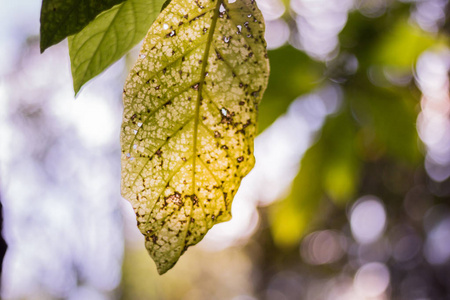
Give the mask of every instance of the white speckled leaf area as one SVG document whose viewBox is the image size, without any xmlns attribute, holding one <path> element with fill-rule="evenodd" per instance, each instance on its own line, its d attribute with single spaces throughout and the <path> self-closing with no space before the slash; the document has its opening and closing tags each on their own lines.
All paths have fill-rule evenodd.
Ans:
<svg viewBox="0 0 450 300">
<path fill-rule="evenodd" d="M 145 237 L 145 245 L 160 274 L 167 272 L 190 246 L 197 244 L 214 224 L 231 219 L 231 204 L 243 177 L 248 174 L 254 164 L 253 146 L 256 133 L 258 104 L 267 85 L 269 69 L 264 34 L 264 20 L 254 0 L 172 0 L 152 25 L 144 41 L 138 60 L 129 75 L 124 87 L 124 112 L 121 136 L 122 152 L 122 194 L 132 205 L 136 213 L 138 227 Z"/>
</svg>

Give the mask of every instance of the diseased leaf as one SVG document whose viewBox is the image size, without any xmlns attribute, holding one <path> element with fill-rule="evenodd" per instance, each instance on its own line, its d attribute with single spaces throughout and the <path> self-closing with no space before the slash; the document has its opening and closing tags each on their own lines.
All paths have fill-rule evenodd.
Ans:
<svg viewBox="0 0 450 300">
<path fill-rule="evenodd" d="M 128 0 L 103 13 L 76 35 L 69 37 L 69 52 L 71 59 L 71 66 L 73 79 L 74 89 L 76 93 L 80 90 L 81 86 L 104 70 L 113 63 L 119 59 L 143 38 L 151 25 L 158 15 L 164 0 Z"/>
<path fill-rule="evenodd" d="M 88 24 L 99 14 L 104 11 L 109 9 L 115 5 L 123 2 L 125 0 L 43 0 L 42 4 L 40 22 L 41 20 L 40 35 L 40 43 L 41 53 L 49 47 L 60 42 L 65 38 L 78 32 Z"/>
<path fill-rule="evenodd" d="M 154 23 L 145 39 L 140 55 L 126 82 L 124 90 L 124 113 L 121 137 L 122 149 L 122 195 L 131 202 L 137 216 L 138 226 L 146 240 L 146 248 L 156 263 L 159 274 L 164 273 L 172 267 L 187 248 L 199 242 L 213 225 L 231 219 L 231 204 L 242 179 L 254 166 L 253 145 L 256 132 L 257 108 L 268 81 L 268 63 L 264 38 L 264 22 L 254 0 L 243 0 L 231 2 L 220 0 L 173 0 Z"/>
</svg>

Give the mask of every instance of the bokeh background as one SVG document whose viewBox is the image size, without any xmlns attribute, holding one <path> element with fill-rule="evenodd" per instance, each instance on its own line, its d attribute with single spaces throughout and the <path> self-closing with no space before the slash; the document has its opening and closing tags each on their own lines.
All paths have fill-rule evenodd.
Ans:
<svg viewBox="0 0 450 300">
<path fill-rule="evenodd" d="M 3 211 L 2 235 L 8 246 L 1 274 L 1 299 L 230 299 L 235 300 L 346 299 L 450 299 L 450 109 L 449 86 L 450 52 L 449 48 L 450 6 L 446 0 L 257 0 L 266 20 L 271 73 L 269 85 L 260 108 L 260 132 L 255 145 L 256 167 L 244 180 L 233 205 L 233 219 L 212 229 L 201 243 L 190 249 L 167 275 L 159 276 L 144 247 L 144 241 L 137 229 L 132 208 L 120 195 L 120 160 L 119 137 L 122 108 L 121 92 L 126 75 L 137 56 L 137 48 L 88 84 L 75 100 L 66 41 L 39 54 L 39 19 L 41 0 L 0 0 L 0 194 Z"/>
</svg>

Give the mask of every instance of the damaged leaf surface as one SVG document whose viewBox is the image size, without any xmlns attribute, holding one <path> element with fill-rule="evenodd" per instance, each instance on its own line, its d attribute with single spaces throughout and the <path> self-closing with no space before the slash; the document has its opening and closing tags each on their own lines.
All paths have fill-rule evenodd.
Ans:
<svg viewBox="0 0 450 300">
<path fill-rule="evenodd" d="M 262 16 L 253 0 L 226 1 L 222 0 L 172 0 L 151 27 L 146 37 L 138 59 L 125 84 L 124 91 L 124 113 L 121 137 L 122 149 L 122 195 L 131 202 L 136 213 L 138 226 L 145 238 L 145 245 L 156 264 L 160 275 L 172 267 L 189 246 L 197 244 L 214 224 L 231 219 L 231 203 L 243 177 L 251 170 L 254 164 L 253 147 L 256 132 L 257 106 L 267 85 L 268 73 L 268 63 L 264 38 L 264 24 Z"/>
</svg>

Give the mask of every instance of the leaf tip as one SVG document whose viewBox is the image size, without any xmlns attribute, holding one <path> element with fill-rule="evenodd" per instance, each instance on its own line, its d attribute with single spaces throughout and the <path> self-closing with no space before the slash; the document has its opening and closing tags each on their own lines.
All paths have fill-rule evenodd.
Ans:
<svg viewBox="0 0 450 300">
<path fill-rule="evenodd" d="M 44 53 L 45 50 L 50 47 L 49 43 L 47 42 L 42 33 L 41 31 L 40 40 L 40 52 L 41 54 Z"/>
<path fill-rule="evenodd" d="M 81 84 L 77 81 L 74 78 L 73 83 L 74 95 L 76 98 L 79 94 L 83 85 L 84 84 Z"/>
<path fill-rule="evenodd" d="M 63 39 L 56 40 L 58 39 L 56 39 L 48 33 L 46 29 L 41 26 L 40 31 L 40 52 L 41 54 L 46 50 L 51 47 L 57 44 L 63 40 Z"/>
<path fill-rule="evenodd" d="M 168 271 L 173 268 L 173 267 L 176 263 L 178 260 L 178 259 L 174 261 L 164 261 L 162 262 L 155 260 L 156 268 L 157 266 L 157 271 L 159 275 L 163 275 Z"/>
</svg>

